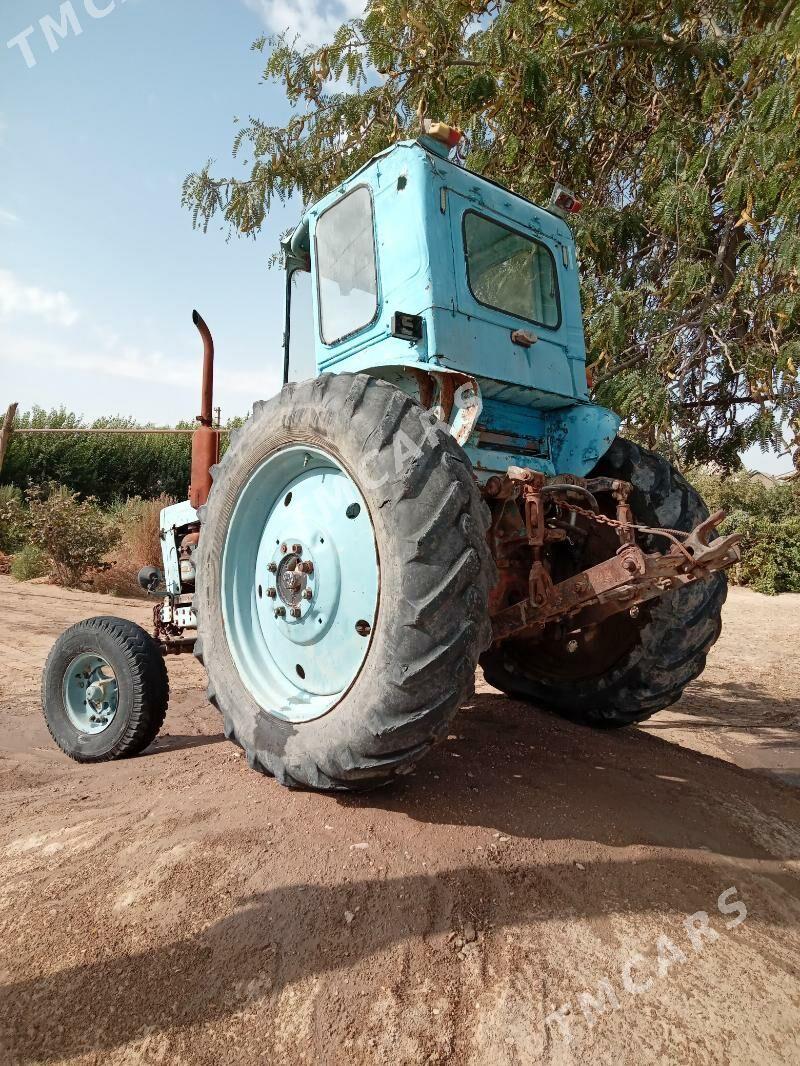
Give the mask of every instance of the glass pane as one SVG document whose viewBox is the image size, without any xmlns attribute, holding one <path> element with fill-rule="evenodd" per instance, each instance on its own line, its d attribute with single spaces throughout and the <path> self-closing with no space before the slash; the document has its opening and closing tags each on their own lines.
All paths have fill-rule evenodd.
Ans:
<svg viewBox="0 0 800 1066">
<path fill-rule="evenodd" d="M 371 197 L 368 188 L 358 188 L 324 213 L 317 223 L 316 232 L 317 265 L 322 339 L 327 344 L 334 343 L 371 322 L 377 310 L 377 283 Z"/>
<path fill-rule="evenodd" d="M 559 306 L 555 262 L 549 250 L 541 243 L 470 211 L 465 216 L 464 227 L 469 284 L 473 294 L 479 302 L 520 318 L 550 327 L 556 327 L 559 322 Z"/>
<path fill-rule="evenodd" d="M 317 376 L 315 345 L 315 334 L 313 314 L 311 286 L 311 275 L 309 271 L 297 269 L 292 272 L 291 285 L 292 289 L 290 312 L 290 343 L 289 380 L 297 382 Z"/>
</svg>

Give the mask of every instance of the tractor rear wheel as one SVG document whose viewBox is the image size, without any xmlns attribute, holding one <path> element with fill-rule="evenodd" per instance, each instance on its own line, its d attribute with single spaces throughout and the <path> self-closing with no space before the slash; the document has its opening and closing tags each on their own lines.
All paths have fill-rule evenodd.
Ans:
<svg viewBox="0 0 800 1066">
<path fill-rule="evenodd" d="M 225 734 L 244 749 L 250 767 L 274 775 L 282 784 L 327 789 L 361 789 L 382 784 L 405 772 L 443 735 L 462 701 L 472 691 L 477 658 L 490 639 L 487 599 L 494 568 L 486 543 L 488 517 L 463 450 L 422 408 L 391 384 L 363 375 L 341 374 L 285 386 L 276 398 L 255 405 L 251 419 L 235 434 L 215 476 L 208 504 L 203 508 L 195 605 L 199 622 L 195 652 L 207 668 L 209 700 L 222 712 Z"/>
<path fill-rule="evenodd" d="M 579 631 L 569 641 L 562 635 L 537 641 L 509 641 L 485 654 L 481 662 L 486 680 L 496 688 L 580 723 L 607 729 L 633 724 L 678 701 L 686 685 L 704 670 L 707 653 L 721 632 L 721 610 L 728 590 L 725 574 L 717 573 L 642 605 L 632 613 L 626 611 Z M 633 484 L 630 502 L 636 523 L 689 531 L 709 514 L 700 496 L 666 459 L 619 437 L 591 474 L 617 478 Z M 650 536 L 645 545 L 647 551 L 665 551 L 665 540 Z M 605 557 L 614 552 L 614 537 L 606 526 L 605 536 L 611 538 Z"/>
</svg>

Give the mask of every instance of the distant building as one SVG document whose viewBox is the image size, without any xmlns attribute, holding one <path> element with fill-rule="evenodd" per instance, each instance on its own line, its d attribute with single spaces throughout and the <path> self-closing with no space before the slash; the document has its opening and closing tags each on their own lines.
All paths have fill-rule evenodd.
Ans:
<svg viewBox="0 0 800 1066">
<path fill-rule="evenodd" d="M 747 472 L 750 480 L 767 488 L 775 488 L 781 481 L 786 480 L 787 475 L 777 477 L 757 470 Z"/>
</svg>

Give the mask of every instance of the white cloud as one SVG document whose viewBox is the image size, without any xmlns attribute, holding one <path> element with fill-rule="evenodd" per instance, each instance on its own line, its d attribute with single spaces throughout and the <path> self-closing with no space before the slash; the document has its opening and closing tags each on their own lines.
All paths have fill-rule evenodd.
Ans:
<svg viewBox="0 0 800 1066">
<path fill-rule="evenodd" d="M 4 367 L 17 367 L 21 379 L 48 382 L 48 375 L 65 375 L 79 396 L 78 407 L 82 404 L 85 389 L 95 396 L 127 397 L 135 405 L 145 387 L 162 395 L 184 395 L 188 387 L 193 395 L 199 388 L 202 360 L 199 354 L 191 358 L 178 358 L 159 349 L 147 349 L 128 340 L 102 322 L 95 321 L 78 310 L 66 293 L 22 284 L 10 270 L 0 269 L 0 379 L 5 381 L 12 376 Z M 274 373 L 268 369 L 252 371 L 220 366 L 215 375 L 219 395 L 228 396 L 227 402 L 238 407 L 242 396 L 269 395 L 275 391 Z M 152 419 L 152 403 L 140 417 Z M 80 325 L 67 333 L 56 327 L 73 327 L 80 319 Z"/>
<path fill-rule="evenodd" d="M 20 222 L 19 216 L 17 216 L 14 212 L 0 207 L 0 225 L 14 225 Z"/>
<path fill-rule="evenodd" d="M 67 294 L 61 291 L 48 291 L 35 286 L 22 284 L 10 270 L 0 270 L 0 321 L 19 316 L 31 316 L 41 318 L 48 322 L 67 327 L 72 326 L 80 316 Z"/>
<path fill-rule="evenodd" d="M 39 367 L 44 370 L 66 369 L 71 371 L 166 384 L 180 384 L 184 369 L 169 360 L 160 352 L 144 353 L 133 346 L 121 345 L 113 352 L 92 351 L 89 347 L 78 349 L 58 341 L 22 336 L 1 336 L 0 361 L 8 363 L 21 363 L 29 367 Z"/>
<path fill-rule="evenodd" d="M 317 45 L 331 39 L 336 31 L 343 22 L 362 15 L 365 7 L 365 0 L 244 0 L 246 5 L 260 16 L 266 28 L 273 33 L 288 31 L 290 36 L 298 35 L 305 44 Z"/>
<path fill-rule="evenodd" d="M 91 331 L 97 336 L 102 350 L 93 350 L 91 346 L 79 347 L 50 339 L 0 334 L 0 364 L 21 364 L 28 368 L 40 368 L 44 371 L 68 370 L 73 374 L 87 374 L 91 380 L 101 377 L 165 386 L 185 388 L 188 382 L 197 382 L 199 389 L 201 360 L 177 360 L 157 350 L 145 351 L 134 345 L 124 343 L 110 332 L 92 326 Z M 268 375 L 222 369 L 215 370 L 215 382 L 218 388 L 251 397 L 261 388 L 269 395 Z"/>
</svg>

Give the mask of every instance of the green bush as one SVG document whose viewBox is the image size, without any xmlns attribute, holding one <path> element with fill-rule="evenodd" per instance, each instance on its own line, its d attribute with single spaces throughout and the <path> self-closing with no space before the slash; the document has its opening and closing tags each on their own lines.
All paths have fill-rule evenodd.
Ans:
<svg viewBox="0 0 800 1066">
<path fill-rule="evenodd" d="M 32 544 L 28 544 L 12 556 L 10 571 L 12 577 L 19 581 L 26 581 L 48 576 L 50 567 L 47 557 L 41 550 Z"/>
<path fill-rule="evenodd" d="M 92 434 L 12 435 L 3 470 L 3 479 L 24 491 L 30 486 L 55 482 L 85 496 L 93 495 L 104 505 L 132 496 L 153 497 L 165 493 L 185 499 L 189 480 L 191 439 L 190 435 Z M 17 415 L 14 428 L 81 428 L 87 426 L 80 417 L 63 409 L 47 412 L 40 408 Z M 135 428 L 137 424 L 134 419 L 109 418 L 92 422 L 90 428 Z"/>
<path fill-rule="evenodd" d="M 108 568 L 105 557 L 120 541 L 120 529 L 105 516 L 92 496 L 83 500 L 64 487 L 50 484 L 43 489 L 30 489 L 27 494 L 28 507 L 26 524 L 30 543 L 44 553 L 51 563 L 53 579 L 59 584 L 74 586 L 91 573 Z"/>
<path fill-rule="evenodd" d="M 7 554 L 12 554 L 23 546 L 25 539 L 25 517 L 21 492 L 17 487 L 8 485 L 0 485 L 0 553 Z"/>
<path fill-rule="evenodd" d="M 744 471 L 724 476 L 717 475 L 701 469 L 690 471 L 687 475 L 703 497 L 711 510 L 722 508 L 730 514 L 736 511 L 777 521 L 787 518 L 800 517 L 800 482 L 779 482 L 772 486 L 767 486 Z"/>
<path fill-rule="evenodd" d="M 186 499 L 190 474 L 191 434 L 59 434 L 49 435 L 12 435 L 3 470 L 3 479 L 24 491 L 30 486 L 55 482 L 83 496 L 93 496 L 104 506 L 136 496 L 151 500 L 164 494 L 179 499 Z M 115 417 L 97 420 L 88 425 L 77 415 L 62 408 L 49 411 L 36 407 L 17 416 L 14 424 L 17 429 L 139 428 L 135 419 Z M 242 419 L 235 418 L 228 421 L 226 428 L 231 429 L 242 423 Z M 175 426 L 180 429 L 196 428 L 191 423 L 183 422 Z M 226 448 L 228 436 L 222 435 L 222 449 Z"/>
<path fill-rule="evenodd" d="M 687 472 L 689 479 L 702 495 L 711 510 L 723 509 L 729 514 L 721 528 L 722 533 L 738 532 L 741 536 L 742 561 L 728 573 L 732 581 L 769 595 L 785 592 L 800 592 L 800 485 L 796 482 L 781 482 L 768 487 L 744 472 L 722 477 L 702 469 Z"/>
<path fill-rule="evenodd" d="M 742 562 L 734 569 L 733 578 L 736 583 L 749 586 L 762 593 L 773 595 L 783 592 L 800 592 L 800 517 L 793 517 L 777 520 L 735 511 L 729 515 L 722 527 L 723 532 L 740 532 L 741 539 Z"/>
</svg>

